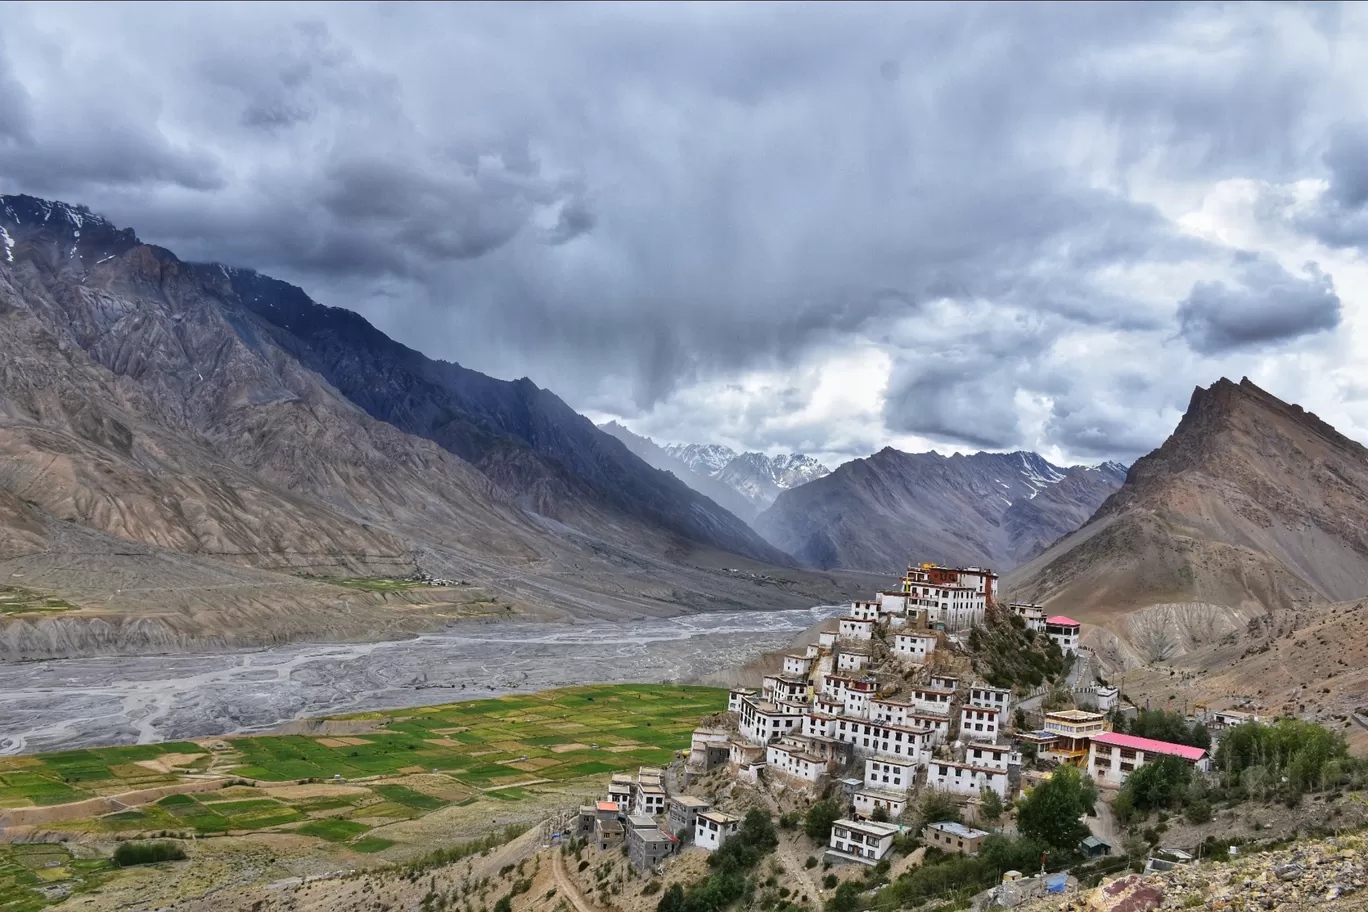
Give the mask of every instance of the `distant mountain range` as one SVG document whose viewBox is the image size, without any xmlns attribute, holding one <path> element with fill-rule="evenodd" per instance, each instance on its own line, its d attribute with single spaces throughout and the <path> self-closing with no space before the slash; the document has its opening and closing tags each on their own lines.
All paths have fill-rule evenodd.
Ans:
<svg viewBox="0 0 1368 912">
<path fill-rule="evenodd" d="M 830 470 L 812 457 L 800 454 L 787 454 L 771 457 L 759 452 L 738 453 L 729 447 L 715 444 L 673 444 L 662 447 L 649 438 L 636 434 L 614 420 L 598 427 L 616 437 L 650 465 L 672 473 L 693 488 L 749 522 L 762 510 L 768 507 L 780 493 L 829 474 Z"/>
<path fill-rule="evenodd" d="M 755 521 L 755 527 L 770 541 L 813 567 L 888 571 L 914 559 L 962 565 L 983 565 L 1004 570 L 1026 560 L 1081 524 L 1125 479 L 1125 468 L 1113 462 L 1095 466 L 1056 467 L 1035 453 L 1025 452 L 944 456 L 934 453 L 911 454 L 887 448 L 871 456 L 846 463 L 828 475 L 784 492 Z"/>
</svg>

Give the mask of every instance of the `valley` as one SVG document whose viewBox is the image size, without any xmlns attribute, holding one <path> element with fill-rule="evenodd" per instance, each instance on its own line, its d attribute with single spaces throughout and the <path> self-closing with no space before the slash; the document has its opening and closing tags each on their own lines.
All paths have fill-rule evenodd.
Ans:
<svg viewBox="0 0 1368 912">
<path fill-rule="evenodd" d="M 595 683 L 693 681 L 776 648 L 838 609 L 812 609 L 799 611 L 725 612 L 622 623 L 539 623 L 507 620 L 462 624 L 441 633 L 377 643 L 346 645 L 291 645 L 244 653 L 104 657 L 0 665 L 0 755 L 104 745 L 139 744 L 267 730 L 279 725 L 330 713 L 428 705 L 500 694 Z"/>
</svg>

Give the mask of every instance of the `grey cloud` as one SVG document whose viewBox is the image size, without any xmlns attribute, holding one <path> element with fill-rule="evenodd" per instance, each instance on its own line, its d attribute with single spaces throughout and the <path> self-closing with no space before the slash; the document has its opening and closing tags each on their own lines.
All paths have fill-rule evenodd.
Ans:
<svg viewBox="0 0 1368 912">
<path fill-rule="evenodd" d="M 1085 383 L 1096 365 L 1082 358 L 1046 373 L 1040 368 L 1053 343 L 1081 333 L 1160 334 L 1173 328 L 1173 297 L 1138 293 L 1129 277 L 1151 269 L 1220 274 L 1231 252 L 1193 238 L 1130 187 L 1157 178 L 1191 185 L 1232 176 L 1298 177 L 1322 125 L 1309 101 L 1332 67 L 1289 34 L 1334 36 L 1335 22 L 1304 7 L 891 5 L 356 5 L 284 5 L 99 9 L 67 17 L 52 39 L 77 49 L 56 65 L 32 49 L 36 25 L 14 25 L 0 39 L 20 88 L 47 112 L 28 151 L 0 144 L 0 178 L 19 189 L 75 198 L 188 257 L 225 260 L 292 279 L 329 304 L 357 307 L 403 342 L 503 377 L 529 375 L 576 405 L 644 415 L 689 387 L 872 340 L 897 362 L 884 411 L 887 428 L 983 445 L 1023 443 L 1012 397 Z M 944 327 L 943 348 L 918 361 L 917 340 L 899 335 L 941 298 L 975 306 L 979 321 L 1004 325 L 988 366 L 955 354 L 973 348 L 976 325 Z M 1234 304 L 1206 282 L 1188 300 L 1194 344 L 1223 351 L 1258 310 L 1255 289 Z M 1070 404 L 1047 429 L 1068 445 L 1133 447 L 1123 419 Z M 992 401 L 966 436 L 958 436 L 959 406 L 981 395 Z M 771 417 L 801 409 L 796 397 L 773 396 L 750 407 Z M 1266 317 L 1254 331 L 1265 344 L 1287 337 Z M 1013 323 L 1020 313 L 1038 314 L 1043 335 Z M 118 94 L 80 91 L 100 78 L 121 86 Z M 832 436 L 864 441 L 865 429 L 833 428 Z M 89 49 L 113 45 L 121 54 L 100 58 Z"/>
<path fill-rule="evenodd" d="M 1328 177 L 1329 187 L 1309 208 L 1299 207 L 1294 199 L 1285 194 L 1272 193 L 1263 200 L 1262 216 L 1269 221 L 1288 220 L 1296 227 L 1332 247 L 1342 248 L 1368 246 L 1368 125 L 1356 122 L 1340 124 L 1330 134 L 1322 161 Z"/>
<path fill-rule="evenodd" d="M 1333 329 L 1340 324 L 1341 302 L 1335 291 L 1332 277 L 1321 272 L 1315 263 L 1306 263 L 1304 277 L 1293 276 L 1277 264 L 1263 258 L 1247 257 L 1238 265 L 1236 282 L 1206 281 L 1196 283 L 1178 310 L 1180 334 L 1194 350 L 1204 354 L 1216 354 L 1235 349 L 1262 347 Z"/>
</svg>

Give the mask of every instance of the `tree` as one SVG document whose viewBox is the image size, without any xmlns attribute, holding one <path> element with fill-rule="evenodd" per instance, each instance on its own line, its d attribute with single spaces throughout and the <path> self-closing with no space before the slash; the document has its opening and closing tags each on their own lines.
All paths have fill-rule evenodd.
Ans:
<svg viewBox="0 0 1368 912">
<path fill-rule="evenodd" d="M 1049 779 L 1037 786 L 1020 802 L 1017 819 L 1020 833 L 1059 849 L 1073 850 L 1090 831 L 1079 819 L 1091 809 L 1096 799 L 1096 787 L 1090 778 L 1083 776 L 1078 769 L 1066 765 L 1057 769 Z"/>
<path fill-rule="evenodd" d="M 804 822 L 804 831 L 809 838 L 820 844 L 825 844 L 829 839 L 832 827 L 835 821 L 842 817 L 841 809 L 833 802 L 829 801 L 824 801 L 814 804 L 807 812 Z"/>
<path fill-rule="evenodd" d="M 985 787 L 981 792 L 979 810 L 982 821 L 990 825 L 995 824 L 1005 811 L 1005 805 L 998 793 Z"/>
<path fill-rule="evenodd" d="M 887 822 L 889 819 L 889 813 L 886 806 L 880 804 L 875 807 L 871 815 L 871 819 L 876 822 Z"/>
<path fill-rule="evenodd" d="M 948 792 L 935 789 L 927 789 L 922 798 L 918 813 L 920 819 L 918 829 L 924 828 L 928 823 L 943 822 L 961 822 L 961 813 L 959 805 L 955 798 Z"/>
<path fill-rule="evenodd" d="M 1191 777 L 1191 769 L 1180 757 L 1165 755 L 1143 765 L 1128 776 L 1121 793 L 1129 796 L 1134 808 L 1142 812 L 1173 806 L 1181 801 L 1188 789 Z"/>
<path fill-rule="evenodd" d="M 685 893 L 683 887 L 677 883 L 670 886 L 657 904 L 657 912 L 682 912 L 685 904 Z"/>
<path fill-rule="evenodd" d="M 859 908 L 859 902 L 861 891 L 856 882 L 848 881 L 840 884 L 834 895 L 826 904 L 827 912 L 856 912 Z"/>
</svg>

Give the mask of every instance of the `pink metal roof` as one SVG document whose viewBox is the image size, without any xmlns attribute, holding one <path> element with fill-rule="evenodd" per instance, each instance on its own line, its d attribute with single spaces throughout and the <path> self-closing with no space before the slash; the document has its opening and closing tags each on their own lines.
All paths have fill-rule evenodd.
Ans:
<svg viewBox="0 0 1368 912">
<path fill-rule="evenodd" d="M 1202 748 L 1183 745 L 1137 736 L 1108 732 L 1092 735 L 1092 740 L 1098 743 L 1139 750 L 1146 752 L 1177 756 L 1192 762 L 1199 761 L 1207 754 Z"/>
<path fill-rule="evenodd" d="M 1046 618 L 1046 625 L 1081 626 L 1080 622 L 1063 615 L 1059 615 Z"/>
</svg>

